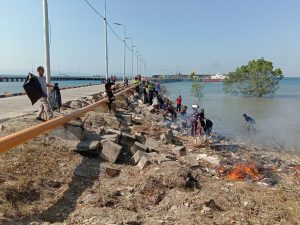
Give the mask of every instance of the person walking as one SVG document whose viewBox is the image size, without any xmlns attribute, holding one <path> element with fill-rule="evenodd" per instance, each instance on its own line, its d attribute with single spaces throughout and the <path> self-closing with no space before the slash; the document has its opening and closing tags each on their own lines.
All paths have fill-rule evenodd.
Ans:
<svg viewBox="0 0 300 225">
<path fill-rule="evenodd" d="M 40 107 L 38 111 L 36 119 L 38 120 L 45 121 L 44 117 L 43 119 L 43 115 L 45 112 L 47 120 L 51 120 L 53 117 L 53 113 L 50 106 L 48 99 L 47 92 L 47 87 L 54 87 L 54 85 L 49 84 L 46 82 L 46 78 L 44 76 L 44 69 L 42 66 L 38 66 L 40 67 L 37 67 L 37 73 L 36 75 L 39 82 L 41 86 L 41 88 L 43 92 L 43 98 L 42 96 L 39 100 L 40 104 Z"/>
<path fill-rule="evenodd" d="M 112 82 L 107 82 L 105 85 L 105 89 L 108 99 L 108 106 L 109 110 L 108 113 L 111 113 L 112 109 L 112 104 L 114 100 L 115 102 L 115 98 L 114 95 L 112 91 L 112 86 L 115 84 Z"/>
<path fill-rule="evenodd" d="M 176 111 L 179 112 L 181 111 L 181 107 L 182 101 L 181 95 L 179 95 L 179 96 L 176 100 L 177 104 Z"/>
</svg>

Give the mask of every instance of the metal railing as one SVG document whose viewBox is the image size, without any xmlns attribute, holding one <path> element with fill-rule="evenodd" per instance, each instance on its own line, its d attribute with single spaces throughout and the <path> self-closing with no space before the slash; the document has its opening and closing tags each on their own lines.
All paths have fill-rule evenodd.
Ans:
<svg viewBox="0 0 300 225">
<path fill-rule="evenodd" d="M 74 111 L 69 114 L 60 116 L 48 121 L 17 132 L 0 138 L 0 152 L 4 152 L 10 150 L 10 149 L 26 142 L 34 138 L 55 128 L 65 124 L 72 120 L 73 120 L 89 112 L 94 110 L 102 105 L 107 103 L 107 97 L 97 102 L 82 108 Z M 133 93 L 134 87 L 135 86 L 131 86 L 115 94 L 116 97 L 124 95 L 128 93 Z"/>
</svg>

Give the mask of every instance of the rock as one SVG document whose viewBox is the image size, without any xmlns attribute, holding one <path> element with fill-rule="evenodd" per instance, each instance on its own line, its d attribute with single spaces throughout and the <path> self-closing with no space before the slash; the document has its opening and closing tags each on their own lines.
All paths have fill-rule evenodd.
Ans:
<svg viewBox="0 0 300 225">
<path fill-rule="evenodd" d="M 133 123 L 138 124 L 142 124 L 143 122 L 143 118 L 138 116 L 136 116 L 132 119 Z"/>
<path fill-rule="evenodd" d="M 132 115 L 130 114 L 123 114 L 122 117 L 122 121 L 126 121 L 127 125 L 131 125 L 132 121 Z"/>
<path fill-rule="evenodd" d="M 153 113 L 157 110 L 152 106 L 150 106 L 149 105 L 148 110 L 150 113 Z"/>
<path fill-rule="evenodd" d="M 140 133 L 135 133 L 134 136 L 136 140 L 142 144 L 145 144 L 146 140 L 146 137 L 144 136 Z"/>
<path fill-rule="evenodd" d="M 59 137 L 63 139 L 72 140 L 77 140 L 81 141 L 84 140 L 84 133 L 83 124 L 80 122 L 74 121 L 72 121 L 62 126 L 60 126 L 56 128 L 49 133 L 50 136 L 54 136 Z"/>
<path fill-rule="evenodd" d="M 82 105 L 81 101 L 77 100 L 75 100 L 70 103 L 70 107 L 75 108 L 81 108 L 82 106 Z"/>
<path fill-rule="evenodd" d="M 148 153 L 145 152 L 140 150 L 135 151 L 137 152 L 132 156 L 132 161 L 135 166 L 140 160 L 143 156 L 148 157 L 149 157 Z"/>
<path fill-rule="evenodd" d="M 147 157 L 143 156 L 142 156 L 138 164 L 136 165 L 141 169 L 139 170 L 143 170 L 152 163 L 150 161 Z"/>
<path fill-rule="evenodd" d="M 93 142 L 83 141 L 85 142 L 81 142 L 77 145 L 77 149 L 75 150 L 79 151 L 83 151 L 98 150 L 100 146 L 100 141 L 91 141 Z"/>
<path fill-rule="evenodd" d="M 207 154 L 198 154 L 196 157 L 198 161 L 200 159 L 205 160 L 214 165 L 214 166 L 218 166 L 220 162 L 220 159 L 217 157 L 211 156 L 207 156 Z"/>
<path fill-rule="evenodd" d="M 110 162 L 115 163 L 117 161 L 118 157 L 119 156 L 121 152 L 122 146 L 119 145 L 112 142 L 112 141 L 108 141 L 103 145 L 103 149 L 100 156 L 103 159 Z"/>
<path fill-rule="evenodd" d="M 151 138 L 147 138 L 145 144 L 149 149 L 151 151 L 158 151 L 160 146 L 160 143 L 156 140 L 154 138 L 150 137 Z"/>
<path fill-rule="evenodd" d="M 105 121 L 111 128 L 116 129 L 118 130 L 120 126 L 120 121 L 116 118 L 106 114 L 105 116 L 104 114 L 104 119 Z"/>
<path fill-rule="evenodd" d="M 106 167 L 105 170 L 107 175 L 111 177 L 115 177 L 120 175 L 119 174 L 121 173 L 121 170 L 119 169 L 114 168 L 110 167 Z"/>
<path fill-rule="evenodd" d="M 172 152 L 175 156 L 180 157 L 187 155 L 185 146 L 177 146 L 179 147 L 174 147 L 176 148 L 172 149 Z"/>
<path fill-rule="evenodd" d="M 199 165 L 197 160 L 195 156 L 191 155 L 187 155 L 182 157 L 181 156 L 182 161 L 191 167 L 195 167 Z"/>
<path fill-rule="evenodd" d="M 97 128 L 102 127 L 106 125 L 108 125 L 107 124 L 103 117 L 104 114 L 102 113 L 98 113 L 93 111 L 86 114 L 86 115 L 83 120 L 84 122 L 84 127 L 87 128 L 92 128 L 90 127 Z"/>
<path fill-rule="evenodd" d="M 152 162 L 156 162 L 154 163 L 160 164 L 166 162 L 175 160 L 173 159 L 175 158 L 170 157 L 167 155 L 162 154 L 158 154 L 153 152 L 154 153 L 150 153 L 147 155 L 150 155 L 150 161 Z M 176 158 L 174 159 L 176 160 Z"/>
<path fill-rule="evenodd" d="M 145 152 L 147 152 L 148 148 L 147 146 L 140 143 L 136 141 L 136 143 L 135 141 L 131 149 L 132 154 L 134 154 L 139 150 Z"/>
<path fill-rule="evenodd" d="M 117 134 L 108 134 L 110 135 L 106 135 L 100 136 L 102 147 L 107 141 L 111 141 L 117 144 L 119 143 L 120 136 Z"/>
<path fill-rule="evenodd" d="M 206 214 L 210 212 L 211 210 L 212 209 L 206 206 L 203 206 L 202 211 L 201 209 L 201 214 Z"/>
<path fill-rule="evenodd" d="M 120 144 L 123 145 L 131 147 L 135 141 L 135 139 L 136 141 L 135 136 L 132 135 L 124 132 L 122 132 L 121 141 L 120 139 Z"/>
<path fill-rule="evenodd" d="M 166 144 L 168 144 L 172 142 L 173 134 L 172 130 L 169 129 L 166 133 L 161 134 L 160 138 L 161 140 L 162 141 Z"/>
<path fill-rule="evenodd" d="M 109 129 L 106 130 L 106 134 L 116 134 L 120 136 L 121 136 L 122 132 L 118 130 L 109 128 Z"/>
</svg>

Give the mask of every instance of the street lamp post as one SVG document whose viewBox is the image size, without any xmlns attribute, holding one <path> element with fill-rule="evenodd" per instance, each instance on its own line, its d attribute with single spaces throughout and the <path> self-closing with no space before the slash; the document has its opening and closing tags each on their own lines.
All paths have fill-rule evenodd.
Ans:
<svg viewBox="0 0 300 225">
<path fill-rule="evenodd" d="M 131 40 L 131 46 L 132 60 L 132 79 L 134 76 L 134 72 L 133 69 L 134 71 L 133 58 L 133 50 L 134 46 L 133 43 L 133 39 L 131 38 L 127 38 Z"/>
<path fill-rule="evenodd" d="M 46 71 L 46 79 L 47 83 L 50 83 L 51 81 L 51 76 L 50 59 L 50 54 L 49 37 L 49 30 L 48 13 L 48 4 L 47 0 L 43 0 L 43 7 L 44 23 L 44 27 L 45 49 L 45 53 Z M 48 94 L 50 93 L 50 89 L 48 86 L 47 90 Z"/>
<path fill-rule="evenodd" d="M 125 25 L 118 23 L 114 23 L 115 25 L 122 26 L 124 30 L 124 41 L 123 39 L 124 43 L 124 54 L 123 69 L 123 84 L 125 81 L 126 65 L 126 38 L 127 40 L 126 35 L 126 29 Z"/>
<path fill-rule="evenodd" d="M 106 64 L 105 62 L 106 74 L 106 82 L 108 79 L 108 38 L 107 25 L 106 10 L 106 0 L 105 1 L 105 8 L 104 6 L 105 14 L 104 20 L 105 26 L 105 56 Z"/>
</svg>

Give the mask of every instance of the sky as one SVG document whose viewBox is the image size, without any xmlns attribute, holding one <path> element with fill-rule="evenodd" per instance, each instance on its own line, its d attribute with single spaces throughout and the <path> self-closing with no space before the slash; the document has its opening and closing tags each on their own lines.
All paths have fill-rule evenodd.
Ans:
<svg viewBox="0 0 300 225">
<path fill-rule="evenodd" d="M 273 62 L 275 67 L 280 67 L 286 76 L 300 76 L 300 28 L 300 0 L 146 0 L 107 0 L 107 19 L 119 36 L 123 37 L 123 31 L 121 26 L 113 25 L 114 21 L 126 25 L 127 34 L 138 48 L 147 66 L 147 75 L 158 74 L 169 74 L 178 72 L 189 74 L 194 71 L 201 74 L 208 73 L 227 73 L 231 71 L 253 59 L 264 58 Z M 51 70 L 54 75 L 59 72 L 69 74 L 105 74 L 104 33 L 104 21 L 94 13 L 83 0 L 48 0 L 51 32 Z M 42 0 L 0 0 L 0 74 L 26 74 L 39 65 L 45 65 Z M 121 74 L 123 70 L 123 43 L 109 30 L 108 36 L 109 48 L 109 74 Z M 129 77 L 132 73 L 131 52 L 127 49 L 126 60 L 126 73 Z M 101 14 L 104 14 L 104 0 L 89 0 Z M 136 73 L 136 57 L 134 57 L 134 73 Z M 130 39 L 127 44 L 131 46 Z"/>
</svg>

